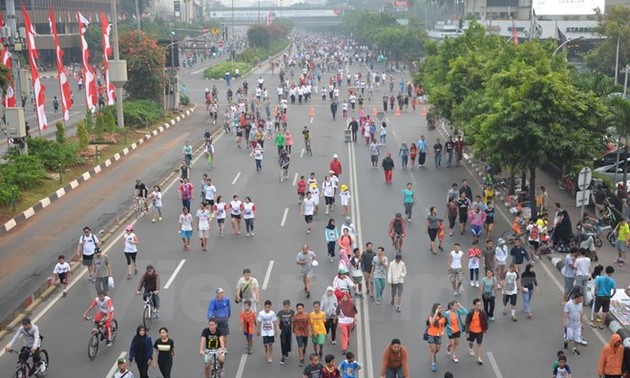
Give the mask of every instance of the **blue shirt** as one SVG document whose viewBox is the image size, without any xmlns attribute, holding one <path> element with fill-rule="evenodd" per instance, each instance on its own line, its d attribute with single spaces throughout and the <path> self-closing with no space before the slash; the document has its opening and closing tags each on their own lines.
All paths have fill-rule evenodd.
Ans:
<svg viewBox="0 0 630 378">
<path fill-rule="evenodd" d="M 601 275 L 596 278 L 595 284 L 597 288 L 596 296 L 603 297 L 612 297 L 612 291 L 616 289 L 616 282 L 610 277 L 605 275 Z"/>
<path fill-rule="evenodd" d="M 220 300 L 215 297 L 210 302 L 208 307 L 207 316 L 208 320 L 212 318 L 229 318 L 231 315 L 231 308 L 230 304 L 229 299 L 224 297 L 223 300 Z"/>
<path fill-rule="evenodd" d="M 338 367 L 341 373 L 341 377 L 344 378 L 356 378 L 358 370 L 361 369 L 361 366 L 358 362 L 354 361 L 350 363 L 348 360 L 344 360 Z"/>
<path fill-rule="evenodd" d="M 428 152 L 427 151 L 427 142 L 424 140 L 420 139 L 417 143 L 417 147 L 419 152 L 424 153 Z"/>
<path fill-rule="evenodd" d="M 414 201 L 414 191 L 409 189 L 403 189 L 402 191 L 404 198 L 404 203 L 413 203 Z"/>
</svg>

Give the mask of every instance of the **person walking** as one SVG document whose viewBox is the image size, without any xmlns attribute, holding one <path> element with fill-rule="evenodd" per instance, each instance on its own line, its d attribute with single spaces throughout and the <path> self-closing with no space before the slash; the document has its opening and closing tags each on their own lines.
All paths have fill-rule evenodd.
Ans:
<svg viewBox="0 0 630 378">
<path fill-rule="evenodd" d="M 563 324 L 565 331 L 565 341 L 564 343 L 565 349 L 568 345 L 568 341 L 573 341 L 573 345 L 572 352 L 577 355 L 579 355 L 578 345 L 580 345 L 582 341 L 582 326 L 583 304 L 583 294 L 577 291 L 570 300 L 564 305 L 563 316 Z"/>
<path fill-rule="evenodd" d="M 405 215 L 408 222 L 412 222 L 412 215 L 413 207 L 415 203 L 415 192 L 411 183 L 407 183 L 406 188 L 402 190 L 403 196 L 403 203 Z"/>
<path fill-rule="evenodd" d="M 599 325 L 599 329 L 603 329 L 607 319 L 610 306 L 610 300 L 616 293 L 616 283 L 612 276 L 615 270 L 612 266 L 607 266 L 605 270 L 605 275 L 601 275 L 595 279 L 594 286 L 595 298 L 594 311 L 594 315 L 597 315 L 601 308 L 602 312 L 601 322 Z M 597 328 L 597 322 L 593 321 L 590 325 L 594 328 Z"/>
<path fill-rule="evenodd" d="M 373 279 L 374 285 L 374 293 L 376 304 L 380 304 L 381 302 L 383 292 L 385 287 L 386 271 L 388 267 L 388 258 L 384 254 L 384 247 L 378 247 L 376 256 L 374 256 L 372 263 L 372 270 L 371 274 Z"/>
<path fill-rule="evenodd" d="M 140 378 L 149 378 L 148 369 L 151 365 L 153 361 L 153 343 L 151 337 L 147 335 L 145 326 L 137 326 L 136 334 L 132 340 L 129 352 L 129 362 L 133 363 L 135 359 L 138 369 Z"/>
<path fill-rule="evenodd" d="M 183 251 L 188 251 L 190 248 L 190 240 L 192 236 L 193 224 L 193 216 L 189 213 L 189 209 L 186 207 L 182 207 L 182 214 L 180 214 L 179 219 L 180 230 L 179 232 L 182 240 L 183 246 Z"/>
<path fill-rule="evenodd" d="M 407 169 L 407 167 L 409 159 L 410 151 L 408 147 L 406 142 L 402 142 L 401 146 L 399 150 L 399 155 L 401 159 L 401 166 L 403 170 Z"/>
<path fill-rule="evenodd" d="M 429 211 L 427 218 L 425 233 L 429 235 L 430 243 L 430 252 L 435 255 L 437 251 L 435 244 L 435 240 L 437 236 L 439 229 L 439 219 L 437 216 L 437 210 L 435 206 L 432 206 Z"/>
<path fill-rule="evenodd" d="M 336 340 L 337 320 L 336 313 L 338 304 L 338 300 L 335 294 L 335 290 L 332 286 L 328 286 L 325 293 L 323 295 L 321 301 L 321 311 L 325 313 L 326 318 L 325 322 L 326 334 L 331 334 L 331 344 L 336 346 Z"/>
<path fill-rule="evenodd" d="M 157 212 L 159 222 L 162 220 L 162 209 L 163 205 L 162 200 L 162 195 L 160 186 L 155 185 L 152 192 L 149 196 L 149 200 L 151 201 L 152 207 L 152 223 L 154 223 L 156 219 L 156 214 Z"/>
<path fill-rule="evenodd" d="M 510 264 L 509 270 L 506 274 L 503 289 L 503 315 L 507 315 L 507 306 L 509 302 L 511 309 L 511 320 L 517 322 L 516 313 L 516 309 L 515 311 L 518 295 L 519 290 L 520 292 L 519 274 L 515 264 Z"/>
<path fill-rule="evenodd" d="M 283 308 L 279 311 L 276 314 L 278 321 L 280 334 L 279 334 L 281 346 L 281 350 L 282 356 L 280 362 L 283 366 L 287 358 L 289 358 L 289 354 L 291 351 L 292 341 L 293 319 L 295 314 L 295 310 L 291 309 L 291 302 L 287 298 L 283 302 Z"/>
<path fill-rule="evenodd" d="M 397 253 L 393 262 L 388 265 L 387 280 L 391 287 L 391 305 L 395 307 L 395 312 L 401 312 L 401 299 L 403 291 L 404 279 L 407 274 L 407 268 L 405 263 L 402 259 L 402 255 L 399 253 Z"/>
<path fill-rule="evenodd" d="M 127 279 L 130 280 L 133 275 L 137 274 L 136 258 L 138 250 L 137 246 L 139 242 L 138 238 L 134 232 L 133 226 L 130 224 L 125 227 L 125 233 L 123 236 L 123 249 L 125 257 L 127 261 L 128 272 Z"/>
<path fill-rule="evenodd" d="M 460 295 L 462 289 L 463 273 L 464 254 L 459 243 L 454 243 L 453 250 L 449 253 L 448 266 L 447 272 L 448 272 L 450 281 L 452 285 L 453 293 L 454 297 Z"/>
<path fill-rule="evenodd" d="M 426 160 L 428 145 L 423 134 L 416 144 L 416 145 L 418 149 L 418 163 L 419 167 L 424 167 Z"/>
<path fill-rule="evenodd" d="M 260 143 L 257 143 L 252 153 L 255 161 L 256 171 L 261 173 L 262 169 L 262 164 L 264 152 L 264 150 Z"/>
<path fill-rule="evenodd" d="M 201 247 L 202 251 L 207 251 L 207 244 L 210 231 L 210 222 L 211 214 L 207 207 L 206 202 L 201 202 L 200 207 L 196 212 L 197 224 Z"/>
<path fill-rule="evenodd" d="M 534 291 L 538 291 L 539 289 L 533 264 L 530 263 L 526 265 L 525 270 L 521 276 L 521 283 L 523 299 L 523 311 L 525 312 L 528 319 L 532 317 L 531 305 L 531 301 L 534 295 Z"/>
<path fill-rule="evenodd" d="M 227 340 L 229 333 L 229 326 L 228 322 L 231 315 L 231 304 L 229 299 L 225 297 L 224 290 L 220 287 L 215 290 L 216 296 L 210 300 L 207 311 L 207 319 L 210 320 L 214 319 L 217 324 L 217 328 L 221 334 L 225 337 L 225 345 L 227 345 Z"/>
<path fill-rule="evenodd" d="M 368 148 L 370 153 L 371 164 L 372 168 L 377 168 L 378 166 L 378 160 L 380 153 L 380 145 L 375 141 L 371 141 L 369 144 Z"/>
<path fill-rule="evenodd" d="M 482 299 L 483 303 L 483 308 L 489 319 L 489 321 L 494 321 L 495 300 L 497 291 L 500 287 L 499 281 L 494 276 L 493 269 L 487 269 L 485 276 L 481 280 L 479 291 L 479 294 Z"/>
<path fill-rule="evenodd" d="M 434 151 L 434 157 L 435 167 L 436 169 L 441 167 L 441 163 L 442 157 L 443 146 L 439 138 L 438 138 L 435 143 L 433 147 Z"/>
<path fill-rule="evenodd" d="M 447 350 L 447 354 L 451 355 L 451 358 L 454 363 L 459 363 L 458 353 L 459 343 L 462 333 L 465 329 L 464 324 L 462 320 L 462 316 L 466 317 L 468 313 L 467 309 L 458 302 L 456 301 L 451 301 L 447 306 L 447 311 L 445 312 L 446 326 L 446 332 L 448 339 Z"/>
<path fill-rule="evenodd" d="M 331 218 L 328 223 L 324 230 L 326 243 L 327 243 L 327 250 L 329 257 L 331 263 L 335 256 L 335 249 L 337 242 L 339 238 L 339 232 L 335 224 L 335 219 Z"/>
<path fill-rule="evenodd" d="M 181 183 L 178 188 L 178 194 L 179 198 L 182 202 L 182 206 L 186 208 L 190 213 L 191 206 L 191 202 L 193 197 L 194 189 L 193 185 L 190 183 L 188 178 L 183 178 Z"/>
<path fill-rule="evenodd" d="M 352 331 L 354 328 L 356 322 L 355 317 L 357 313 L 357 308 L 350 298 L 350 294 L 345 291 L 342 295 L 341 300 L 336 308 L 336 322 L 341 335 L 341 348 L 342 354 L 346 353 L 348 349 Z"/>
<path fill-rule="evenodd" d="M 171 378 L 171 372 L 173 364 L 173 358 L 175 354 L 174 341 L 169 338 L 168 328 L 162 327 L 159 331 L 159 338 L 155 341 L 153 346 L 154 350 L 154 357 L 156 353 L 158 358 L 153 358 L 153 366 L 157 365 L 163 378 Z"/>
<path fill-rule="evenodd" d="M 243 271 L 242 277 L 239 279 L 236 285 L 236 292 L 235 303 L 243 303 L 247 300 L 251 301 L 251 308 L 254 313 L 258 312 L 257 311 L 257 303 L 259 303 L 260 297 L 260 287 L 257 279 L 252 276 L 251 269 L 245 268 Z"/>
<path fill-rule="evenodd" d="M 440 352 L 441 338 L 444 333 L 444 330 L 446 319 L 442 313 L 442 305 L 438 303 L 433 304 L 431 312 L 426 321 L 426 328 L 427 340 L 429 347 L 429 354 L 431 365 L 431 371 L 435 372 L 438 368 L 436 355 Z"/>
<path fill-rule="evenodd" d="M 100 243 L 97 237 L 93 234 L 88 226 L 83 227 L 83 234 L 79 239 L 76 253 L 77 257 L 81 257 L 82 264 L 87 267 L 89 276 L 88 279 L 89 281 L 96 282 L 95 271 L 93 263 L 95 252 L 98 248 Z"/>
<path fill-rule="evenodd" d="M 408 363 L 408 355 L 407 350 L 401 343 L 400 339 L 394 338 L 385 349 L 383 355 L 380 372 L 380 378 L 410 378 Z"/>
<path fill-rule="evenodd" d="M 95 256 L 93 260 L 94 267 L 95 281 L 95 287 L 97 293 L 102 291 L 106 293 L 109 292 L 109 277 L 112 277 L 112 267 L 109 261 L 109 258 L 104 254 L 100 248 L 97 248 L 95 252 Z"/>
<path fill-rule="evenodd" d="M 600 354 L 598 366 L 598 374 L 600 378 L 621 378 L 624 353 L 624 349 L 621 337 L 616 333 L 611 336 L 609 343 L 604 346 Z"/>
<path fill-rule="evenodd" d="M 242 212 L 246 230 L 246 237 L 254 236 L 254 223 L 256 216 L 256 207 L 249 196 L 246 196 L 243 203 L 241 205 Z"/>
<path fill-rule="evenodd" d="M 388 152 L 383 160 L 381 164 L 384 171 L 385 181 L 388 184 L 392 184 L 393 169 L 395 167 L 393 159 L 391 157 L 391 153 Z"/>
<path fill-rule="evenodd" d="M 274 144 L 277 147 L 278 155 L 280 155 L 284 149 L 286 141 L 284 133 L 277 133 L 275 137 Z"/>
<path fill-rule="evenodd" d="M 373 249 L 373 245 L 371 242 L 367 242 L 364 250 L 361 256 L 361 261 L 362 269 L 364 277 L 366 292 L 366 296 L 370 298 L 371 301 L 374 301 L 374 286 L 372 276 L 373 265 L 373 261 L 375 256 Z"/>
<path fill-rule="evenodd" d="M 304 290 L 306 293 L 306 297 L 309 298 L 311 290 L 311 281 L 312 277 L 313 267 L 318 265 L 316 258 L 316 254 L 310 250 L 307 244 L 304 244 L 300 252 L 298 252 L 296 259 L 296 263 L 300 268 L 300 272 L 302 276 L 302 280 L 304 285 Z"/>
<path fill-rule="evenodd" d="M 473 299 L 473 309 L 467 313 L 466 320 L 467 338 L 469 346 L 469 354 L 472 356 L 476 356 L 478 366 L 483 364 L 482 353 L 483 336 L 488 331 L 488 320 L 486 312 L 482 309 L 482 301 L 478 298 Z M 476 343 L 476 351 L 473 350 L 474 343 Z"/>
</svg>

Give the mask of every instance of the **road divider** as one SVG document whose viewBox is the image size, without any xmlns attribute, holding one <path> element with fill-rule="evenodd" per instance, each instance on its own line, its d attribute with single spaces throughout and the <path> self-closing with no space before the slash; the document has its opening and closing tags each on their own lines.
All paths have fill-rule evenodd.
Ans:
<svg viewBox="0 0 630 378">
<path fill-rule="evenodd" d="M 233 180 L 231 184 L 234 185 L 235 185 L 235 184 L 238 180 L 241 175 L 241 172 L 238 172 Z"/>
<path fill-rule="evenodd" d="M 285 208 L 281 221 L 280 226 L 283 227 L 285 226 L 286 221 L 289 209 L 290 208 Z"/>
<path fill-rule="evenodd" d="M 500 370 L 492 352 L 488 352 L 487 355 L 496 377 L 499 378 L 503 378 L 503 376 Z"/>
<path fill-rule="evenodd" d="M 293 178 L 292 186 L 295 186 L 297 182 L 298 178 L 298 174 L 297 171 L 294 175 L 294 180 Z"/>
<path fill-rule="evenodd" d="M 182 268 L 186 261 L 186 259 L 182 259 L 179 263 L 167 282 L 164 287 L 164 289 L 169 289 L 177 275 Z"/>
<path fill-rule="evenodd" d="M 263 291 L 264 289 L 265 291 L 268 286 L 269 280 L 271 276 L 271 272 L 273 268 L 274 262 L 274 260 L 270 260 L 264 279 L 262 287 Z"/>
<path fill-rule="evenodd" d="M 238 367 L 238 369 L 235 378 L 242 378 L 243 376 L 244 370 L 248 355 L 246 354 L 242 354 L 241 357 Z"/>
</svg>

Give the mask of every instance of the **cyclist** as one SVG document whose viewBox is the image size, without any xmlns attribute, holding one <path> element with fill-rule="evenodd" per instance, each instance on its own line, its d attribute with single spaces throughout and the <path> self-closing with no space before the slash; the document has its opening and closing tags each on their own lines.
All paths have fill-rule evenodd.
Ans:
<svg viewBox="0 0 630 378">
<path fill-rule="evenodd" d="M 105 323 L 107 343 L 106 342 L 107 347 L 112 345 L 111 336 L 111 325 L 114 318 L 114 308 L 112 299 L 106 295 L 105 291 L 99 291 L 97 297 L 93 299 L 89 306 L 87 310 L 83 313 L 82 318 L 85 319 L 87 318 L 89 313 L 93 308 L 97 307 L 97 311 L 93 319 L 95 323 L 98 323 L 105 318 Z"/>
<path fill-rule="evenodd" d="M 225 357 L 226 352 L 225 345 L 225 336 L 217 326 L 217 321 L 215 318 L 211 318 L 208 322 L 208 327 L 203 330 L 202 333 L 199 348 L 199 354 L 204 356 L 204 362 L 205 378 L 209 378 L 211 374 L 213 366 L 212 365 L 212 353 L 218 353 L 217 358 L 221 371 L 224 371 Z"/>
<path fill-rule="evenodd" d="M 160 276 L 155 270 L 153 265 L 147 265 L 145 274 L 142 276 L 137 288 L 136 294 L 140 295 L 143 288 L 144 288 L 143 296 L 143 300 L 146 300 L 152 294 L 153 307 L 155 308 L 155 317 L 158 318 L 160 317 L 159 311 L 160 305 L 159 290 L 161 286 L 160 283 Z"/>
<path fill-rule="evenodd" d="M 526 232 L 523 229 L 525 225 L 525 222 L 522 216 L 522 215 L 521 211 L 517 211 L 516 215 L 512 224 L 511 228 L 514 234 L 514 239 L 518 238 L 524 234 Z"/>
<path fill-rule="evenodd" d="M 42 336 L 40 335 L 38 326 L 32 324 L 30 317 L 24 317 L 22 320 L 22 326 L 20 326 L 4 351 L 12 352 L 12 347 L 16 342 L 20 335 L 23 337 L 24 342 L 19 354 L 19 360 L 22 361 L 27 362 L 28 358 L 32 356 L 33 360 L 34 366 L 44 365 L 44 362 L 40 358 L 39 349 L 41 345 Z M 40 369 L 45 369 L 45 366 L 41 366 Z"/>
<path fill-rule="evenodd" d="M 283 169 L 283 173 L 284 177 L 288 177 L 288 171 L 290 163 L 290 158 L 285 149 L 282 149 L 280 155 L 278 163 L 281 169 Z"/>
<path fill-rule="evenodd" d="M 141 179 L 136 179 L 136 182 L 134 190 L 134 196 L 136 200 L 141 201 L 142 201 L 143 205 L 143 211 L 148 212 L 148 204 L 147 202 L 148 190 L 147 186 L 143 183 Z"/>
<path fill-rule="evenodd" d="M 392 240 L 393 245 L 396 252 L 402 252 L 403 240 L 405 236 L 405 231 L 406 225 L 401 213 L 396 213 L 394 218 L 390 221 L 388 234 Z"/>
</svg>

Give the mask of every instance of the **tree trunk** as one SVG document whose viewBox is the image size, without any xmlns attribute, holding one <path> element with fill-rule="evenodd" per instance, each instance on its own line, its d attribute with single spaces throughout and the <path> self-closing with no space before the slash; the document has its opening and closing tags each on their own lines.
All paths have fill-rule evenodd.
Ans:
<svg viewBox="0 0 630 378">
<path fill-rule="evenodd" d="M 508 195 L 514 195 L 515 191 L 515 174 L 513 170 L 511 170 L 510 173 L 510 183 L 508 191 Z"/>
<path fill-rule="evenodd" d="M 534 166 L 530 168 L 530 177 L 529 194 L 529 198 L 532 220 L 536 217 L 537 212 L 536 203 L 536 197 L 535 193 L 536 189 L 536 166 Z"/>
</svg>

